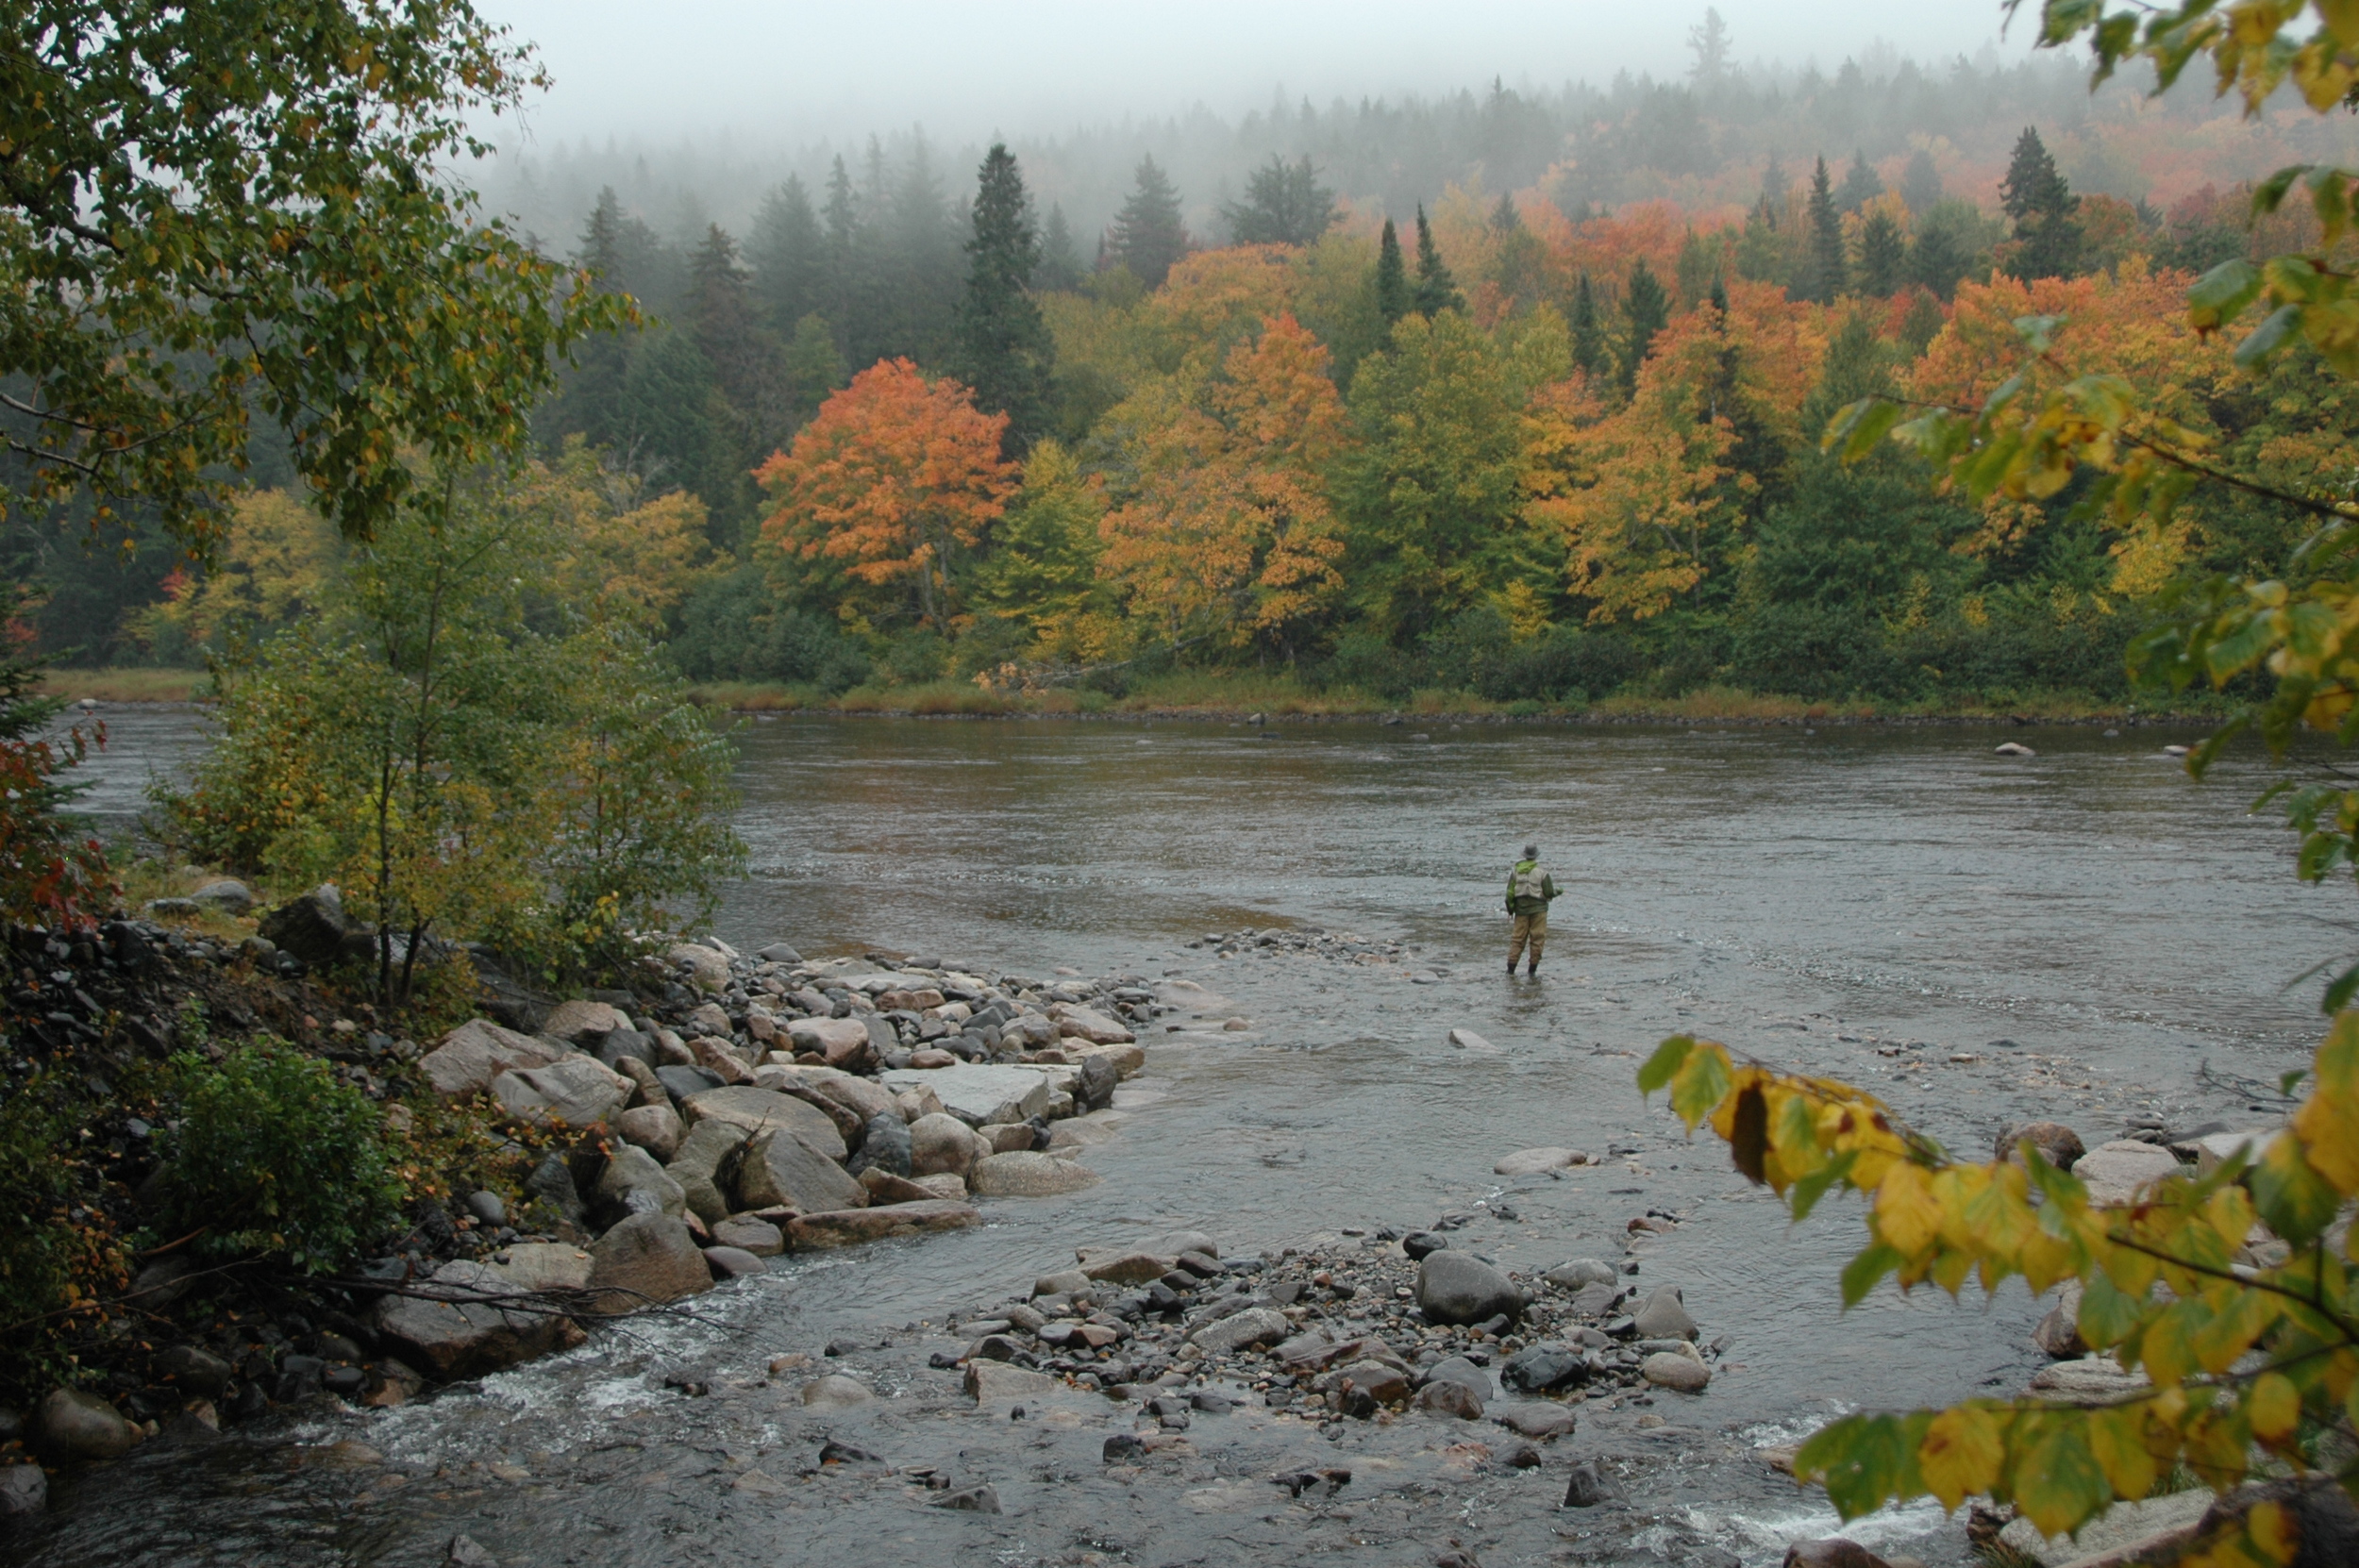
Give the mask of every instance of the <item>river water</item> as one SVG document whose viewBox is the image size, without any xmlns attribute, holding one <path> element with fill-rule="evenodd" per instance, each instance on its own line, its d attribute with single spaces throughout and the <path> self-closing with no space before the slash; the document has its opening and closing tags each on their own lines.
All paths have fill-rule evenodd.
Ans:
<svg viewBox="0 0 2359 1568">
<path fill-rule="evenodd" d="M 1969 1152 L 2022 1119 L 2065 1120 L 2093 1146 L 2144 1114 L 2176 1126 L 2267 1114 L 2247 1089 L 2303 1061 L 2317 1029 L 2307 969 L 2352 946 L 2345 893 L 2297 887 L 2284 827 L 2243 812 L 2266 773 L 2256 758 L 2189 781 L 2157 730 L 1630 727 L 782 720 L 744 726 L 739 825 L 754 854 L 715 924 L 741 947 L 786 938 L 811 956 L 888 949 L 999 972 L 1142 975 L 1182 1005 L 1122 1100 L 1132 1121 L 1085 1159 L 1106 1180 L 1069 1198 L 992 1204 L 984 1229 L 805 1260 L 703 1299 L 707 1324 L 653 1326 L 398 1412 L 319 1418 L 191 1456 L 159 1451 L 59 1486 L 59 1513 L 34 1562 L 432 1563 L 461 1528 L 508 1562 L 928 1561 L 981 1552 L 1004 1561 L 1251 1561 L 1337 1550 L 1369 1561 L 1428 1562 L 1447 1533 L 1484 1560 L 1775 1560 L 1785 1538 L 1834 1526 L 1821 1501 L 1748 1457 L 1842 1410 L 2012 1391 L 2039 1362 L 2025 1338 L 2040 1309 L 2014 1284 L 1992 1302 L 1882 1293 L 1843 1314 L 1835 1274 L 1861 1241 L 1856 1210 L 1832 1205 L 1799 1228 L 1631 1085 L 1638 1060 L 1665 1033 L 1702 1032 L 1775 1063 L 1869 1083 L 1923 1132 Z M 1310 1439 L 1266 1422 L 1238 1426 L 1230 1456 L 1197 1425 L 1198 1469 L 1166 1487 L 1097 1476 L 1102 1399 L 1025 1428 L 979 1426 L 922 1360 L 930 1326 L 1004 1297 L 1088 1245 L 1194 1226 L 1248 1252 L 1473 1210 L 1509 1187 L 1517 1221 L 1478 1220 L 1468 1241 L 1513 1269 L 1625 1252 L 1625 1222 L 1652 1209 L 1681 1216 L 1676 1230 L 1631 1245 L 1645 1283 L 1678 1282 L 1706 1338 L 1730 1341 L 1709 1393 L 1652 1411 L 1591 1408 L 1539 1473 L 1467 1477 L 1430 1422 L 1366 1429 L 1358 1505 L 1275 1510 L 1252 1467 Z M 864 1429 L 896 1464 L 922 1452 L 998 1487 L 1006 1515 L 944 1514 L 889 1483 L 751 1494 L 730 1481 L 757 1464 L 789 1476 L 820 1428 L 761 1376 L 772 1355 L 894 1340 L 852 1368 L 891 1393 Z M 117 714 L 90 807 L 118 824 L 201 742 L 188 713 Z M 1563 888 L 1540 979 L 1501 976 L 1505 867 L 1533 839 Z M 1224 959 L 1199 939 L 1242 928 L 1347 930 L 1412 944 L 1407 963 L 1350 966 L 1264 948 Z M 1566 1460 L 1587 1454 L 1620 1464 L 1631 1502 L 1577 1531 L 1553 1506 Z M 1862 1536 L 1938 1562 L 1963 1560 L 1959 1526 L 1918 1509 L 1867 1522 Z M 1540 1143 L 1628 1152 L 1559 1179 L 1492 1177 L 1499 1156 Z M 723 1392 L 693 1403 L 662 1384 L 684 1366 Z M 375 1451 L 352 1473 L 324 1444 L 343 1438 Z M 1478 1030 L 1497 1053 L 1454 1049 L 1451 1028 Z"/>
</svg>

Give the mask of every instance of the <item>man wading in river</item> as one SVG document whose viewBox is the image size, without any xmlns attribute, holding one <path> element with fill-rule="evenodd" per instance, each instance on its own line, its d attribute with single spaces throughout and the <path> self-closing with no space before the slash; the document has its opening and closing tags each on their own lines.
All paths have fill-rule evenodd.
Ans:
<svg viewBox="0 0 2359 1568">
<path fill-rule="evenodd" d="M 1506 907 L 1514 921 L 1506 970 L 1512 977 L 1517 961 L 1529 943 L 1528 976 L 1535 976 L 1546 940 L 1548 905 L 1560 894 L 1551 876 L 1538 865 L 1536 844 L 1524 846 L 1523 859 L 1513 867 L 1507 881 Z"/>
</svg>

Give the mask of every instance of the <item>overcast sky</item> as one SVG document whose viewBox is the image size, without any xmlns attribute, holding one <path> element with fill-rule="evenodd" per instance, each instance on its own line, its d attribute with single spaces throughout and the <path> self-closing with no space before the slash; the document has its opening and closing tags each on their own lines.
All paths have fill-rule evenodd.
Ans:
<svg viewBox="0 0 2359 1568">
<path fill-rule="evenodd" d="M 556 85 L 533 105 L 526 122 L 533 141 L 705 139 L 723 131 L 759 142 L 854 136 L 921 123 L 936 138 L 1048 135 L 1079 123 L 1178 114 L 1199 103 L 1225 115 L 1266 104 L 1277 88 L 1293 99 L 1448 92 L 1502 78 L 1511 86 L 1609 81 L 1618 69 L 1671 75 L 1686 69 L 1685 37 L 1705 8 L 1615 0 L 1197 0 L 1145 9 L 1093 0 L 1007 0 L 995 5 L 870 0 L 478 0 L 480 11 L 536 43 Z M 1816 61 L 1829 70 L 1881 40 L 1916 58 L 1945 58 L 1997 43 L 2009 57 L 2027 53 L 2028 17 L 2002 44 L 1998 0 L 1895 5 L 1889 0 L 1719 0 L 1737 60 Z M 512 127 L 494 139 L 515 146 Z"/>
</svg>

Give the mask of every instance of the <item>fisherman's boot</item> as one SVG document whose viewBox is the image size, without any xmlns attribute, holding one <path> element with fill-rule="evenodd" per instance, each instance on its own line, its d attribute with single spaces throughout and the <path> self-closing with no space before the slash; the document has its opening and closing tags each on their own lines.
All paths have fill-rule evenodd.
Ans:
<svg viewBox="0 0 2359 1568">
<path fill-rule="evenodd" d="M 1526 973 L 1527 977 L 1536 977 L 1537 965 L 1540 960 L 1536 958 L 1532 958 L 1527 964 Z"/>
</svg>

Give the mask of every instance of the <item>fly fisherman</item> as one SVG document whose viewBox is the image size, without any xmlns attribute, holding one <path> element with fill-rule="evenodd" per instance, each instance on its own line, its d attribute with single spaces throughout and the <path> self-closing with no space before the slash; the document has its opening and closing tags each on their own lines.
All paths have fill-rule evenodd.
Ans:
<svg viewBox="0 0 2359 1568">
<path fill-rule="evenodd" d="M 1528 976 L 1535 976 L 1546 940 L 1548 906 L 1560 892 L 1550 875 L 1539 865 L 1537 844 L 1528 844 L 1507 878 L 1506 907 L 1514 921 L 1506 972 L 1513 976 L 1517 960 L 1529 945 Z"/>
</svg>

